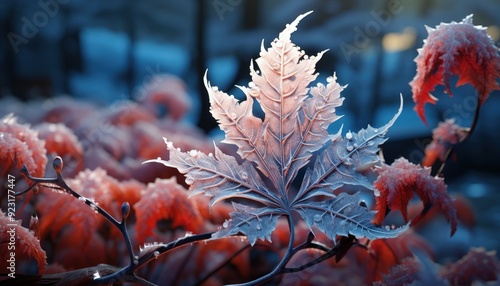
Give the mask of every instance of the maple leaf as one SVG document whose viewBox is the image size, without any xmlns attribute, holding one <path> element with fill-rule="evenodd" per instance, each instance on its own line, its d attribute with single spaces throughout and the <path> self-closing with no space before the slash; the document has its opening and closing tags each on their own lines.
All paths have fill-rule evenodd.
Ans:
<svg viewBox="0 0 500 286">
<path fill-rule="evenodd" d="M 469 15 L 460 22 L 442 23 L 435 28 L 426 27 L 429 34 L 422 48 L 418 50 L 418 55 L 415 59 L 417 66 L 417 73 L 411 83 L 413 99 L 416 104 L 415 110 L 425 124 L 424 104 L 429 103 L 435 104 L 437 99 L 430 94 L 438 83 L 445 86 L 445 92 L 452 95 L 449 82 L 453 75 L 459 76 L 457 87 L 469 83 L 477 90 L 480 106 L 487 99 L 491 91 L 500 89 L 497 80 L 500 76 L 500 57 L 498 53 L 498 49 L 484 27 L 472 25 L 473 15 Z"/>
<path fill-rule="evenodd" d="M 439 122 L 438 127 L 433 130 L 433 135 L 432 142 L 426 146 L 425 151 L 425 156 L 421 165 L 431 167 L 434 163 L 438 159 L 442 162 L 446 161 L 447 155 L 451 148 L 457 144 L 464 139 L 467 133 L 466 129 L 456 124 L 454 119 L 449 119 L 444 122 Z"/>
<path fill-rule="evenodd" d="M 283 30 L 267 50 L 262 45 L 260 57 L 256 60 L 258 71 L 251 62 L 250 73 L 252 80 L 247 87 L 240 87 L 247 99 L 241 102 L 209 84 L 206 75 L 204 81 L 210 98 L 211 112 L 226 136 L 224 143 L 237 145 L 241 163 L 235 158 L 223 153 L 216 145 L 214 154 L 207 154 L 194 150 L 183 152 L 165 139 L 170 155 L 170 160 L 151 160 L 177 169 L 186 176 L 186 182 L 194 194 L 202 193 L 210 197 L 210 205 L 224 199 L 238 199 L 238 203 L 233 202 L 234 211 L 213 238 L 225 237 L 241 233 L 247 237 L 252 246 L 258 239 L 270 239 L 280 216 L 286 216 L 292 221 L 292 212 L 298 212 L 312 231 L 314 226 L 334 241 L 337 235 L 343 236 L 352 235 L 371 239 L 393 237 L 407 229 L 407 225 L 397 229 L 388 229 L 371 224 L 374 213 L 361 204 L 359 193 L 353 194 L 341 193 L 337 196 L 332 192 L 347 184 L 363 186 L 372 190 L 371 184 L 358 168 L 378 161 L 379 145 L 385 141 L 384 135 L 400 113 L 402 107 L 388 124 L 380 128 L 369 127 L 357 133 L 348 132 L 343 139 L 340 129 L 337 134 L 329 135 L 327 127 L 339 118 L 335 110 L 344 102 L 339 93 L 345 88 L 337 83 L 335 74 L 327 79 L 326 85 L 320 83 L 311 88 L 307 87 L 316 79 L 315 66 L 325 51 L 309 57 L 291 42 L 290 38 L 300 20 L 305 17 L 308 13 L 300 16 Z M 307 168 L 298 192 L 292 189 L 292 184 L 302 168 Z M 265 114 L 263 119 L 253 115 L 252 110 L 255 99 Z M 315 164 L 310 160 L 316 155 Z"/>
<path fill-rule="evenodd" d="M 374 224 L 381 224 L 389 210 L 399 210 L 406 222 L 408 221 L 407 208 L 408 204 L 416 193 L 423 202 L 425 207 L 421 214 L 413 220 L 414 224 L 421 219 L 430 206 L 437 205 L 443 213 L 451 226 L 451 236 L 455 233 L 458 222 L 455 208 L 453 206 L 453 201 L 447 192 L 447 188 L 442 178 L 433 177 L 430 175 L 431 169 L 422 167 L 411 163 L 403 158 L 399 158 L 390 165 L 375 168 L 379 176 L 373 185 L 380 193 L 376 198 L 376 210 L 378 210 L 374 220 Z"/>
</svg>

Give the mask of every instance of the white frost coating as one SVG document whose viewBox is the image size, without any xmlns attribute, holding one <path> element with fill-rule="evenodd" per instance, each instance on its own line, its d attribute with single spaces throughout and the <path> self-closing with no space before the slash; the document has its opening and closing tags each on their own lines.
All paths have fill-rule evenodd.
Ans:
<svg viewBox="0 0 500 286">
<path fill-rule="evenodd" d="M 93 279 L 95 280 L 101 278 L 101 277 L 98 271 L 96 271 L 93 275 Z"/>
<path fill-rule="evenodd" d="M 185 183 L 188 185 L 190 185 L 194 184 L 194 180 L 192 178 L 188 177 L 185 179 Z"/>
<path fill-rule="evenodd" d="M 167 149 L 170 150 L 174 148 L 173 143 L 169 141 L 165 138 L 163 138 L 166 145 L 167 145 Z"/>
<path fill-rule="evenodd" d="M 196 158 L 198 154 L 198 151 L 196 150 L 191 150 L 188 152 L 191 157 Z"/>
</svg>

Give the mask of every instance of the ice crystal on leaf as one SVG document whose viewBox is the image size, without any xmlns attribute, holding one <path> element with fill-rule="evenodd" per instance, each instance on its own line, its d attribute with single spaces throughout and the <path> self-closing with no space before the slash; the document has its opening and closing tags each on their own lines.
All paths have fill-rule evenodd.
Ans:
<svg viewBox="0 0 500 286">
<path fill-rule="evenodd" d="M 373 184 L 380 192 L 381 195 L 376 198 L 376 209 L 379 211 L 375 217 L 374 223 L 380 224 L 389 210 L 399 210 L 406 222 L 408 221 L 407 206 L 416 193 L 426 206 L 437 205 L 451 225 L 451 236 L 455 233 L 458 223 L 456 210 L 453 206 L 453 201 L 447 192 L 447 188 L 442 178 L 432 177 L 430 168 L 426 168 L 411 163 L 403 158 L 399 158 L 390 165 L 386 165 L 377 168 L 379 176 Z M 421 219 L 425 214 L 424 210 L 420 215 L 413 220 L 413 224 Z"/>
<path fill-rule="evenodd" d="M 435 28 L 426 27 L 429 34 L 422 48 L 418 50 L 419 54 L 415 59 L 417 66 L 417 74 L 410 83 L 413 95 L 413 99 L 416 104 L 415 109 L 422 120 L 426 122 L 423 106 L 427 103 L 435 103 L 437 99 L 430 94 L 436 85 L 441 84 L 445 86 L 445 92 L 451 95 L 451 91 L 449 81 L 453 75 L 459 76 L 457 87 L 469 83 L 477 90 L 480 106 L 487 99 L 491 91 L 500 89 L 497 80 L 500 76 L 500 57 L 498 53 L 498 49 L 494 44 L 492 39 L 487 33 L 485 28 L 481 26 L 474 26 L 472 22 L 473 18 L 471 14 L 460 22 L 442 23 Z"/>
<path fill-rule="evenodd" d="M 342 138 L 341 131 L 333 135 L 328 133 L 327 127 L 339 118 L 335 110 L 344 102 L 339 93 L 345 88 L 337 83 L 335 75 L 329 77 L 326 84 L 319 84 L 311 88 L 307 87 L 316 79 L 315 66 L 325 51 L 319 53 L 315 56 L 306 56 L 302 50 L 291 42 L 290 38 L 300 20 L 309 13 L 300 16 L 283 30 L 267 50 L 262 45 L 260 56 L 256 61 L 258 71 L 251 62 L 250 69 L 252 80 L 248 87 L 239 87 L 246 94 L 246 100 L 240 101 L 212 86 L 205 77 L 205 85 L 210 97 L 211 112 L 226 135 L 224 143 L 236 145 L 242 160 L 240 164 L 235 158 L 224 153 L 216 146 L 212 156 L 199 152 L 193 157 L 191 152 L 182 152 L 174 147 L 175 143 L 165 140 L 170 153 L 170 160 L 151 160 L 176 168 L 185 175 L 193 194 L 202 193 L 210 197 L 210 205 L 224 199 L 240 199 L 233 203 L 234 211 L 219 231 L 214 234 L 214 239 L 240 233 L 244 234 L 252 245 L 259 239 L 269 239 L 281 215 L 291 217 L 291 212 L 298 212 L 312 231 L 314 225 L 334 241 L 337 235 L 343 236 L 352 235 L 371 239 L 393 237 L 405 230 L 407 226 L 395 229 L 388 229 L 372 224 L 374 213 L 361 204 L 359 194 L 341 193 L 337 196 L 332 192 L 347 184 L 373 188 L 367 178 L 359 171 L 361 167 L 379 160 L 377 153 L 380 145 L 387 139 L 383 137 L 401 111 L 386 125 L 377 129 L 369 126 L 357 133 L 349 132 L 347 138 Z M 307 168 L 298 192 L 293 190 L 292 183 L 302 168 Z M 256 99 L 265 114 L 264 119 L 254 116 L 252 108 Z M 313 155 L 317 155 L 314 165 L 311 160 Z"/>
</svg>

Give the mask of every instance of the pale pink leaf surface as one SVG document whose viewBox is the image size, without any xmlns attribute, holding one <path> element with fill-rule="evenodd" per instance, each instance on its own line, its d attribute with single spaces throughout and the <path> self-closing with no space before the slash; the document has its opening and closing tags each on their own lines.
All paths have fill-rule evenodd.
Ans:
<svg viewBox="0 0 500 286">
<path fill-rule="evenodd" d="M 207 155 L 195 150 L 184 152 L 174 147 L 174 143 L 166 141 L 170 154 L 170 160 L 151 160 L 177 169 L 184 174 L 193 194 L 203 193 L 211 198 L 210 204 L 225 199 L 236 199 L 238 203 L 233 202 L 231 217 L 213 237 L 217 238 L 243 233 L 252 245 L 259 239 L 270 239 L 279 217 L 283 215 L 292 218 L 292 212 L 297 211 L 311 228 L 315 225 L 331 239 L 335 240 L 337 235 L 345 236 L 350 234 L 371 239 L 396 236 L 407 228 L 387 229 L 372 224 L 373 214 L 363 205 L 359 203 L 359 194 L 353 195 L 342 194 L 337 197 L 332 192 L 345 184 L 361 185 L 370 188 L 371 186 L 360 170 L 368 164 L 377 163 L 379 146 L 385 141 L 384 135 L 401 111 L 386 125 L 378 129 L 370 127 L 355 134 L 349 132 L 348 138 L 341 138 L 341 132 L 329 135 L 328 126 L 337 120 L 336 108 L 342 105 L 343 99 L 339 94 L 344 88 L 337 83 L 335 74 L 327 79 L 326 85 L 320 83 L 311 88 L 307 88 L 316 78 L 315 65 L 324 53 L 309 57 L 291 42 L 290 38 L 298 23 L 308 13 L 300 16 L 283 30 L 267 50 L 262 47 L 257 63 L 258 71 L 251 63 L 250 70 L 252 81 L 248 87 L 239 87 L 246 95 L 245 101 L 240 101 L 212 86 L 205 77 L 205 85 L 210 96 L 211 112 L 226 135 L 224 143 L 236 145 L 242 161 L 225 154 L 216 146 L 214 154 Z M 292 183 L 302 168 L 309 167 L 299 194 L 293 189 Z M 253 106 L 258 103 L 265 114 L 262 120 L 253 114 Z M 318 202 L 314 197 L 326 193 L 331 198 Z M 313 155 L 317 155 L 315 165 L 310 162 Z"/>
</svg>

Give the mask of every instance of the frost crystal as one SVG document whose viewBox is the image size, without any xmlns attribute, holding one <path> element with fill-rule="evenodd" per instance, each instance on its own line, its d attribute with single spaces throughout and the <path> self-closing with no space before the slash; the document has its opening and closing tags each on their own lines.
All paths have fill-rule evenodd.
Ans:
<svg viewBox="0 0 500 286">
<path fill-rule="evenodd" d="M 326 82 L 310 87 L 318 75 L 315 71 L 316 64 L 322 57 L 325 51 L 313 56 L 305 55 L 304 51 L 291 42 L 291 35 L 305 14 L 300 16 L 283 30 L 267 50 L 263 45 L 257 59 L 250 64 L 251 80 L 247 87 L 239 87 L 247 98 L 241 101 L 211 86 L 205 74 L 204 83 L 209 95 L 211 113 L 225 133 L 224 143 L 236 146 L 240 159 L 224 153 L 216 146 L 213 155 L 180 151 L 167 142 L 167 146 L 170 151 L 170 160 L 154 160 L 177 169 L 186 175 L 186 181 L 194 194 L 202 193 L 211 198 L 210 206 L 221 200 L 232 199 L 234 211 L 212 237 L 217 238 L 240 234 L 244 235 L 252 246 L 259 239 L 269 241 L 281 215 L 291 216 L 292 211 L 298 212 L 312 231 L 313 226 L 335 241 L 336 237 L 351 235 L 372 239 L 394 237 L 408 227 L 390 230 L 372 224 L 374 213 L 361 205 L 359 193 L 351 195 L 342 192 L 337 197 L 334 192 L 346 184 L 372 189 L 370 180 L 359 168 L 380 161 L 378 154 L 379 146 L 387 140 L 384 136 L 400 114 L 401 110 L 385 126 L 375 129 L 370 126 L 355 133 L 349 131 L 343 139 L 340 131 L 335 134 L 328 134 L 329 126 L 339 118 L 335 110 L 342 105 L 343 99 L 340 94 L 344 87 L 337 83 L 335 74 L 327 78 Z M 289 188 L 300 173 L 302 184 L 296 193 Z M 254 99 L 266 115 L 258 117 L 253 114 Z M 314 154 L 315 160 L 310 162 Z"/>
</svg>

